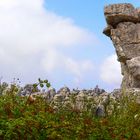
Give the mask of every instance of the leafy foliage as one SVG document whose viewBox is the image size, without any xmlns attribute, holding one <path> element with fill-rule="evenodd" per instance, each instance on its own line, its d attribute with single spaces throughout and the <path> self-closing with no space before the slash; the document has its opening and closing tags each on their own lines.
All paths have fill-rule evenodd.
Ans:
<svg viewBox="0 0 140 140">
<path fill-rule="evenodd" d="M 113 140 L 111 139 L 120 140 L 136 140 L 140 139 L 140 104 L 138 104 L 133 96 L 129 98 L 125 96 L 120 100 L 116 102 L 110 102 L 107 107 L 113 106 L 113 112 L 109 113 L 104 117 L 97 117 L 94 112 L 89 109 L 91 106 L 87 103 L 89 108 L 86 110 L 80 110 L 70 105 L 66 106 L 59 106 L 59 110 L 57 110 L 43 98 L 37 96 L 35 100 L 31 100 L 30 97 L 25 97 L 17 96 L 15 92 L 18 92 L 18 88 L 15 84 L 14 86 L 8 86 L 10 87 L 3 96 L 0 96 L 0 140 L 26 140 L 24 139 L 32 140 L 47 140 L 45 139 L 54 140 L 69 140 L 73 139 L 80 140 L 78 139 L 85 140 Z M 38 85 L 48 83 L 48 81 L 42 81 L 40 79 Z M 72 97 L 73 104 L 75 102 L 74 97 Z M 87 100 L 84 101 L 87 102 Z"/>
</svg>

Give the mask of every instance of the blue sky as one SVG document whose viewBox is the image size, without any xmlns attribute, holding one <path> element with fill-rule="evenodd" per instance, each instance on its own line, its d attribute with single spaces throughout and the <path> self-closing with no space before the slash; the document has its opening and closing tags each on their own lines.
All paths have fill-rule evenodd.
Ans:
<svg viewBox="0 0 140 140">
<path fill-rule="evenodd" d="M 67 86 L 71 88 L 94 88 L 98 84 L 102 88 L 109 91 L 120 87 L 121 79 L 121 75 L 120 66 L 115 55 L 115 50 L 109 38 L 105 36 L 102 32 L 106 25 L 105 19 L 103 11 L 105 5 L 116 3 L 132 3 L 136 7 L 140 6 L 140 0 L 99 0 L 95 2 L 94 0 L 23 0 L 2 0 L 0 3 L 0 20 L 1 18 L 0 27 L 1 32 L 0 35 L 0 61 L 1 67 L 0 72 L 4 81 L 10 82 L 14 78 L 20 78 L 22 84 L 36 82 L 38 78 L 47 79 L 51 82 L 53 87 L 57 89 L 63 86 Z"/>
<path fill-rule="evenodd" d="M 75 23 L 90 30 L 90 31 L 95 32 L 98 36 L 103 38 L 105 40 L 101 33 L 106 23 L 105 20 L 103 10 L 104 10 L 104 6 L 111 4 L 118 3 L 130 3 L 137 7 L 139 7 L 140 5 L 140 1 L 138 0 L 100 0 L 96 1 L 92 0 L 58 0 L 46 0 L 45 4 L 47 8 L 48 9 L 58 14 L 66 17 L 70 17 L 74 19 Z"/>
</svg>

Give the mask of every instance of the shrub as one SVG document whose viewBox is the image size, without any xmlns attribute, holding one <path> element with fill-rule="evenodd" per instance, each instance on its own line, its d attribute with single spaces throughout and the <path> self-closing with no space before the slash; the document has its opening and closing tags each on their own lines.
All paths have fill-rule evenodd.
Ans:
<svg viewBox="0 0 140 140">
<path fill-rule="evenodd" d="M 54 106 L 41 97 L 38 97 L 33 101 L 30 100 L 30 96 L 26 97 L 17 96 L 18 88 L 15 84 L 14 86 L 10 86 L 9 90 L 7 90 L 7 94 L 0 96 L 0 139 L 5 140 L 20 140 L 24 139 L 35 140 L 47 140 L 45 139 L 54 140 L 52 139 L 63 140 L 75 139 L 77 140 L 81 139 L 86 140 L 113 140 L 111 139 L 120 140 L 136 140 L 140 139 L 140 105 L 136 101 L 136 96 L 124 96 L 119 100 L 114 101 L 110 101 L 106 106 L 106 117 L 98 117 L 95 115 L 94 102 L 86 100 L 84 100 L 86 106 L 81 110 L 70 104 L 63 106 L 62 104 L 58 105 L 60 107 L 55 110 Z M 75 96 L 72 96 L 70 100 L 74 105 L 75 101 Z"/>
</svg>

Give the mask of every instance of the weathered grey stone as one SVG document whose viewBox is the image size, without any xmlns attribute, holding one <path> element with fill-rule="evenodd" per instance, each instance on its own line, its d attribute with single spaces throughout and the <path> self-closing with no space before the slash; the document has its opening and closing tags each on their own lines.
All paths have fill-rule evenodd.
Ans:
<svg viewBox="0 0 140 140">
<path fill-rule="evenodd" d="M 130 72 L 136 79 L 140 80 L 140 57 L 134 57 L 136 58 L 131 58 L 133 59 L 129 60 L 126 62 L 128 66 L 128 68 Z"/>
<path fill-rule="evenodd" d="M 51 101 L 56 94 L 56 90 L 53 88 L 52 88 L 48 90 L 46 94 L 47 94 L 46 97 L 48 100 L 49 101 Z"/>
<path fill-rule="evenodd" d="M 137 11 L 133 6 L 133 5 L 126 3 L 122 4 L 115 4 L 107 6 L 104 9 L 104 13 L 106 17 L 107 23 L 114 26 L 121 22 L 129 21 L 136 22 L 139 20 L 138 12 Z"/>
<path fill-rule="evenodd" d="M 116 99 L 120 99 L 121 95 L 122 95 L 121 90 L 122 89 L 115 89 L 109 94 L 111 95 Z"/>
<path fill-rule="evenodd" d="M 53 102 L 61 102 L 66 98 L 61 94 L 56 94 L 53 98 Z"/>
<path fill-rule="evenodd" d="M 97 106 L 95 114 L 97 117 L 104 117 L 105 115 L 105 109 L 103 105 L 98 105 L 100 106 Z"/>
<path fill-rule="evenodd" d="M 121 70 L 123 77 L 123 79 L 121 87 L 124 88 L 140 88 L 140 9 L 136 9 L 130 4 L 125 3 L 123 4 L 116 4 L 110 5 L 105 7 L 104 12 L 108 26 L 108 27 L 104 29 L 103 33 L 111 38 L 112 41 L 116 50 L 117 56 L 118 56 L 118 60 L 121 64 Z"/>
<path fill-rule="evenodd" d="M 77 100 L 80 101 L 84 99 L 87 95 L 82 91 L 81 90 L 77 96 Z"/>
<path fill-rule="evenodd" d="M 27 84 L 22 88 L 21 88 L 18 94 L 18 95 L 23 96 L 25 96 L 31 94 L 35 92 L 40 92 L 40 91 L 37 86 L 35 89 L 34 86 L 31 84 Z"/>
<path fill-rule="evenodd" d="M 111 28 L 112 29 L 114 28 L 110 25 L 108 25 L 103 31 L 104 34 L 110 37 L 111 32 Z"/>
<path fill-rule="evenodd" d="M 70 92 L 70 89 L 67 87 L 63 87 L 59 89 L 57 93 L 59 94 L 59 92 Z"/>
</svg>

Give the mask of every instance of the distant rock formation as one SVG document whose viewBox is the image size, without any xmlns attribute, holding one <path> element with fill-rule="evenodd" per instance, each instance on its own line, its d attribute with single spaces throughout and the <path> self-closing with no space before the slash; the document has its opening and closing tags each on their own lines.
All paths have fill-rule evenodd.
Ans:
<svg viewBox="0 0 140 140">
<path fill-rule="evenodd" d="M 140 88 L 140 9 L 138 8 L 134 8 L 133 5 L 126 3 L 122 4 L 117 4 L 109 5 L 104 8 L 104 13 L 106 18 L 107 26 L 104 30 L 103 33 L 111 38 L 112 41 L 115 47 L 118 58 L 118 62 L 119 61 L 121 65 L 121 69 L 123 77 L 122 86 L 121 84 L 122 89 L 135 88 Z"/>
</svg>

